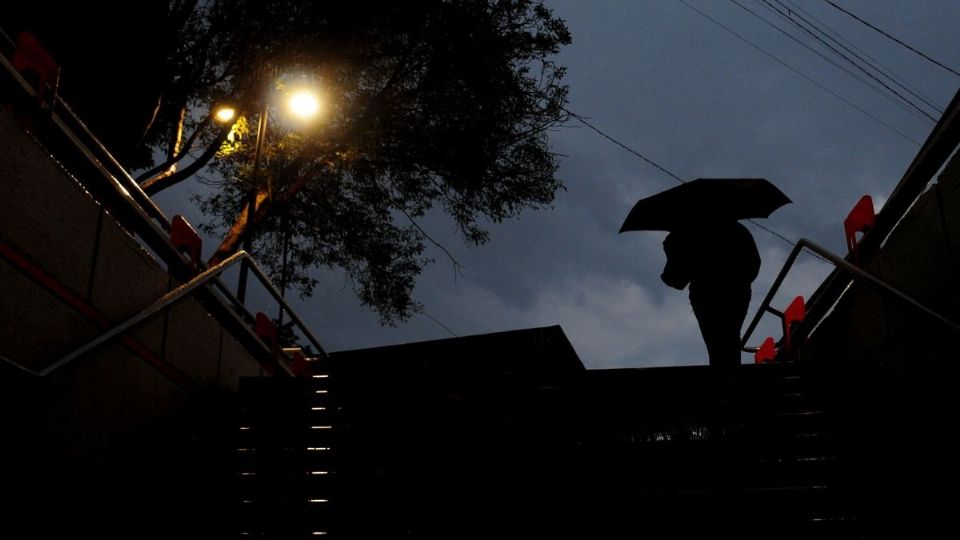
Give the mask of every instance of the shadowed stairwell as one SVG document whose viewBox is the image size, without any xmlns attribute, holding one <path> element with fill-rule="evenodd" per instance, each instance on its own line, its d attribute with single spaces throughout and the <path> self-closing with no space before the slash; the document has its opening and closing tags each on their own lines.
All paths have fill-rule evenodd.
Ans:
<svg viewBox="0 0 960 540">
<path fill-rule="evenodd" d="M 723 394 L 709 367 L 585 370 L 568 362 L 559 370 L 532 369 L 520 345 L 509 355 L 518 361 L 489 369 L 456 355 L 471 348 L 474 361 L 485 356 L 476 350 L 483 337 L 493 342 L 510 333 L 516 345 L 540 335 L 562 344 L 563 333 L 557 327 L 466 338 L 473 344 L 449 340 L 333 355 L 328 377 L 305 380 L 251 380 L 244 388 L 247 418 L 285 418 L 264 428 L 270 435 L 258 438 L 255 424 L 240 432 L 244 442 L 239 477 L 251 491 L 243 490 L 245 533 L 297 538 L 324 532 L 331 537 L 382 538 L 570 538 L 683 537 L 712 532 L 740 536 L 790 538 L 856 538 L 857 523 L 834 427 L 819 395 L 817 377 L 798 362 L 742 366 L 734 390 Z M 535 350 L 544 360 L 564 347 Z M 318 432 L 316 425 L 332 426 Z"/>
</svg>

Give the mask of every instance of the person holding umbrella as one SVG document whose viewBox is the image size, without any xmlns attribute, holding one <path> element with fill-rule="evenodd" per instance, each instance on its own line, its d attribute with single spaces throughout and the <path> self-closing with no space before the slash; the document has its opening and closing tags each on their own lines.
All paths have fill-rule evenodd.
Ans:
<svg viewBox="0 0 960 540">
<path fill-rule="evenodd" d="M 755 179 L 697 179 L 639 201 L 633 208 L 621 227 L 620 232 L 631 230 L 660 230 L 669 231 L 663 245 L 667 260 L 661 279 L 668 285 L 679 290 L 689 287 L 689 298 L 708 352 L 710 365 L 725 370 L 740 365 L 740 332 L 751 298 L 751 285 L 758 274 L 761 262 L 752 234 L 737 220 L 764 217 L 791 201 L 766 179 Z"/>
<path fill-rule="evenodd" d="M 710 366 L 728 367 L 740 365 L 740 330 L 748 309 L 752 293 L 751 285 L 758 274 L 761 262 L 756 245 L 749 231 L 735 220 L 717 220 L 699 227 L 685 227 L 670 231 L 663 244 L 667 260 L 661 278 L 664 283 L 679 290 L 689 287 L 689 300 L 697 320 L 708 352 Z"/>
</svg>

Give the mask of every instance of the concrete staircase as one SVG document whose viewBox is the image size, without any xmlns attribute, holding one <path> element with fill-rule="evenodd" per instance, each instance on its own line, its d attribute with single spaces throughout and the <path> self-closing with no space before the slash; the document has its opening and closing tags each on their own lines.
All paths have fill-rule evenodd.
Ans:
<svg viewBox="0 0 960 540">
<path fill-rule="evenodd" d="M 327 373 L 316 373 L 310 378 L 241 378 L 240 402 L 233 458 L 237 473 L 233 484 L 235 517 L 227 526 L 233 538 L 315 538 L 328 535 L 331 519 L 334 472 L 333 461 L 334 434 L 333 421 L 334 407 L 330 404 L 329 379 Z"/>
<path fill-rule="evenodd" d="M 844 457 L 829 414 L 799 364 L 743 365 L 734 381 L 719 380 L 707 370 L 690 368 L 589 373 L 585 391 L 593 405 L 584 422 L 580 462 L 588 513 L 595 517 L 581 529 L 584 534 L 594 531 L 602 538 L 649 536 L 672 538 L 714 533 L 738 537 L 815 538 L 857 538 L 857 525 L 844 472 Z"/>
<path fill-rule="evenodd" d="M 434 377 L 338 373 L 334 365 L 330 377 L 297 380 L 252 380 L 242 388 L 246 410 L 238 462 L 242 512 L 239 533 L 276 538 L 336 537 L 359 538 L 538 538 L 559 537 L 606 538 L 685 538 L 711 533 L 741 538 L 860 538 L 857 510 L 848 489 L 843 456 L 829 411 L 825 411 L 814 380 L 800 364 L 743 365 L 734 378 L 719 379 L 708 367 L 599 370 L 556 375 L 549 380 L 518 373 L 473 377 L 438 372 Z"/>
</svg>

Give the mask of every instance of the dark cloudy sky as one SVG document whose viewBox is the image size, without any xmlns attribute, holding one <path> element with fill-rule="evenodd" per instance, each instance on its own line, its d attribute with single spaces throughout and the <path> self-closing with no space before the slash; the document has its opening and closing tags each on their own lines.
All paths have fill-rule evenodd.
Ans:
<svg viewBox="0 0 960 540">
<path fill-rule="evenodd" d="M 766 7 L 792 5 L 794 16 L 814 19 L 904 80 L 912 90 L 942 110 L 956 92 L 960 79 L 830 7 L 824 0 L 683 0 L 744 38 L 737 37 L 679 0 L 552 0 L 545 3 L 569 24 L 574 40 L 557 59 L 568 68 L 569 107 L 599 129 L 681 177 L 767 177 L 795 201 L 762 222 L 789 239 L 807 237 L 840 253 L 843 249 L 842 218 L 863 193 L 872 195 L 879 206 L 901 177 L 935 123 L 862 80 L 867 77 L 850 65 L 839 68 L 749 13 L 748 9 L 837 63 L 844 62 Z M 550 134 L 553 150 L 562 156 L 559 173 L 566 186 L 551 209 L 529 212 L 517 220 L 493 226 L 490 244 L 476 249 L 462 245 L 450 220 L 434 215 L 426 224 L 432 236 L 444 243 L 465 267 L 460 276 L 440 251 L 431 254 L 437 261 L 420 277 L 415 295 L 427 311 L 394 328 L 379 326 L 377 315 L 360 306 L 348 281 L 338 272 L 325 272 L 315 297 L 296 305 L 328 351 L 334 351 L 538 326 L 561 325 L 588 368 L 706 364 L 706 354 L 685 293 L 661 284 L 663 233 L 616 233 L 635 200 L 677 184 L 673 179 L 574 120 Z M 960 72 L 960 3 L 955 0 L 834 0 L 839 4 L 935 59 Z M 752 227 L 764 264 L 755 285 L 751 317 L 792 246 L 766 232 Z M 811 293 L 830 268 L 812 257 L 801 257 L 776 303 L 782 308 L 794 295 Z M 168 212 L 197 215 L 182 205 L 184 190 L 163 197 Z M 768 319 L 760 332 L 774 333 L 775 323 Z"/>
</svg>

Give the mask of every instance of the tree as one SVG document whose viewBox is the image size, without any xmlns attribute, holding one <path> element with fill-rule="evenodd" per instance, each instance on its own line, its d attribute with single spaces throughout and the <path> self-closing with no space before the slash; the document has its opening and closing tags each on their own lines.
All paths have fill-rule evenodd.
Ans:
<svg viewBox="0 0 960 540">
<path fill-rule="evenodd" d="M 218 262 L 238 249 L 244 235 L 256 231 L 254 251 L 275 279 L 308 295 L 316 284 L 309 270 L 319 266 L 339 266 L 349 272 L 362 302 L 378 310 L 385 324 L 404 319 L 420 307 L 411 297 L 416 277 L 428 262 L 423 252 L 432 239 L 418 221 L 434 208 L 450 215 L 467 243 L 482 245 L 489 237 L 482 224 L 515 217 L 525 209 L 547 207 L 562 186 L 555 176 L 558 160 L 548 147 L 547 130 L 566 120 L 564 70 L 551 59 L 571 38 L 565 24 L 540 3 L 530 0 L 425 0 L 413 2 L 314 2 L 307 0 L 173 0 L 165 27 L 177 29 L 163 69 L 168 75 L 160 91 L 163 97 L 145 141 L 166 148 L 167 160 L 140 176 L 148 193 L 156 193 L 189 177 L 209 160 L 210 167 L 200 176 L 218 189 L 197 201 L 212 221 L 204 225 L 206 232 L 223 232 L 223 240 L 211 262 Z M 247 224 L 244 194 L 250 189 L 253 137 L 248 134 L 223 147 L 229 131 L 215 126 L 206 116 L 216 102 L 237 99 L 248 116 L 279 73 L 307 72 L 321 83 L 328 107 L 322 125 L 304 133 L 271 120 L 258 174 L 256 203 L 251 222 Z M 200 159 L 178 169 L 201 146 L 207 146 Z"/>
</svg>

